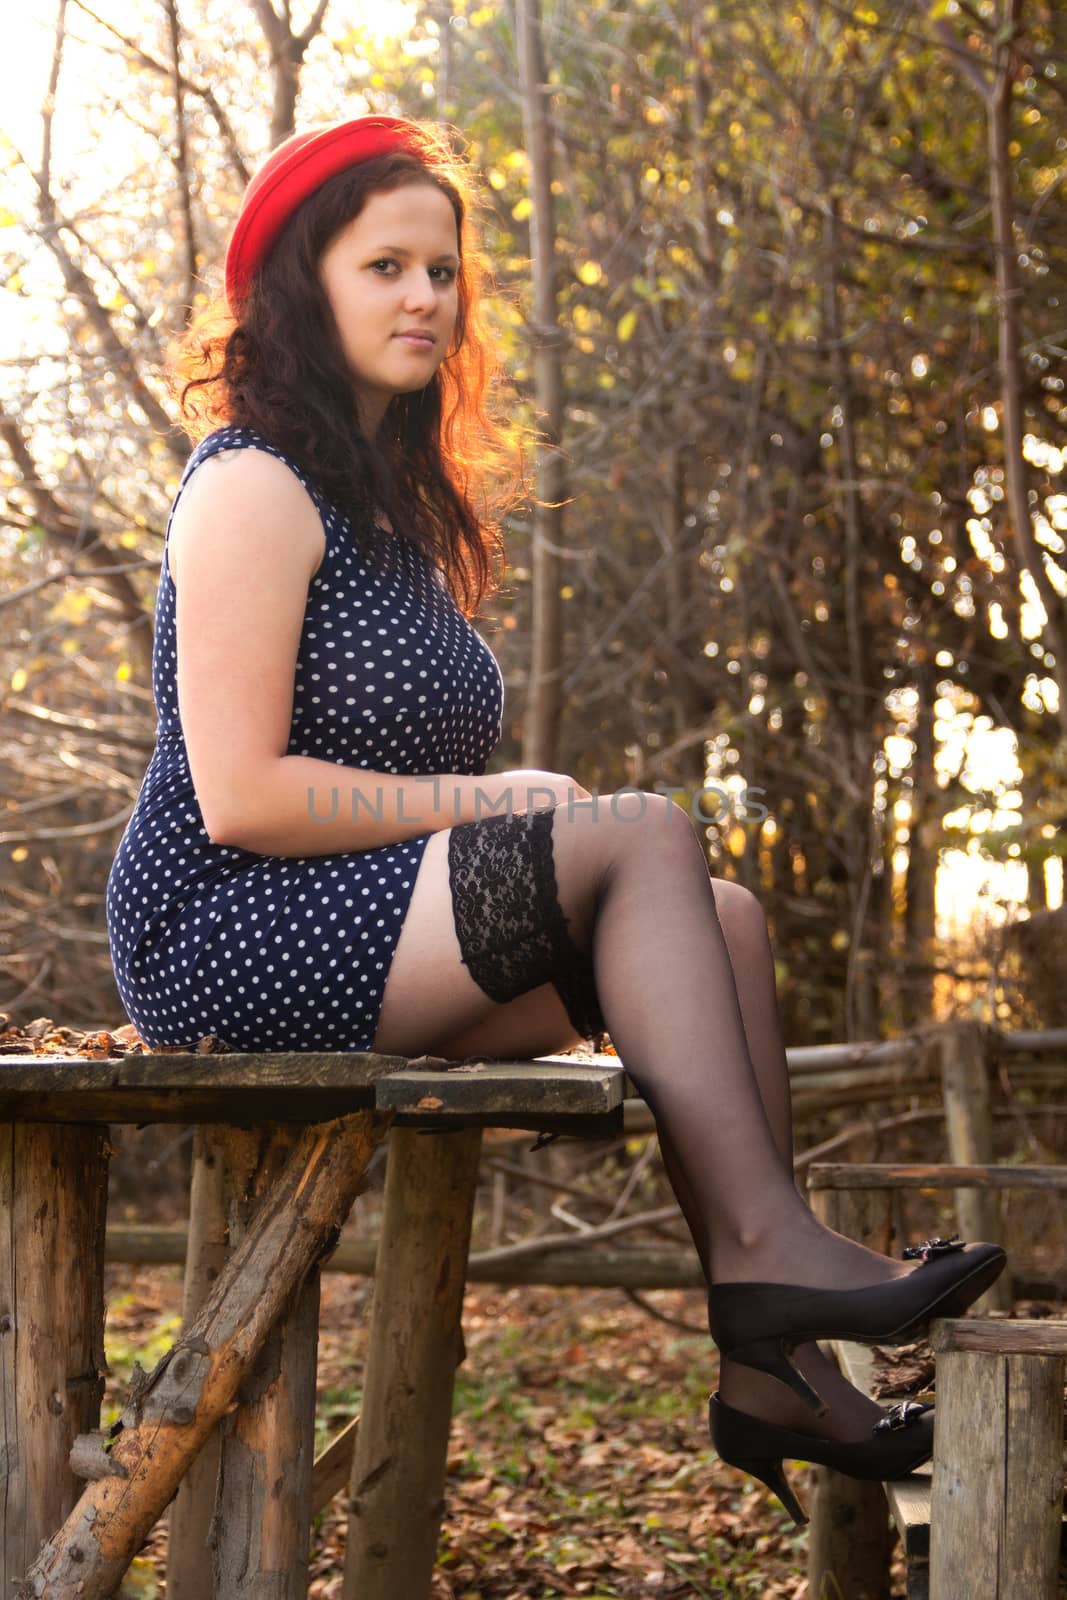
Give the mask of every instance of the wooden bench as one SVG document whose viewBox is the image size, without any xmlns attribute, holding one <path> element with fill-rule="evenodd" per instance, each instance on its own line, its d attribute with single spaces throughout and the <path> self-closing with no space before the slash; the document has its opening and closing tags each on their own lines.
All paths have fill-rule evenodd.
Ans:
<svg viewBox="0 0 1067 1600">
<path fill-rule="evenodd" d="M 58 1059 L 52 1055 L 0 1057 L 0 1382 L 3 1410 L 3 1493 L 0 1497 L 0 1595 L 88 1600 L 115 1594 L 130 1562 L 173 1498 L 167 1581 L 170 1600 L 301 1599 L 306 1595 L 311 1507 L 344 1471 L 350 1496 L 343 1593 L 364 1600 L 421 1600 L 429 1594 L 441 1521 L 454 1372 L 462 1356 L 461 1311 L 483 1126 L 523 1128 L 546 1136 L 615 1137 L 623 1130 L 623 1101 L 638 1094 L 616 1057 L 457 1062 L 360 1054 L 207 1054 Z M 123 1415 L 105 1435 L 99 1425 L 105 1380 L 103 1270 L 110 1122 L 197 1124 L 182 1333 L 149 1374 L 136 1367 Z M 375 1151 L 388 1134 L 388 1158 L 361 1418 L 313 1461 L 319 1263 L 335 1244 Z"/>
<path fill-rule="evenodd" d="M 866 1485 L 823 1468 L 814 1468 L 808 1577 L 811 1600 L 843 1594 L 850 1600 L 884 1600 L 889 1593 L 890 1515 L 902 1542 L 910 1600 L 1057 1600 L 1061 1557 L 1067 1556 L 1067 1520 L 1064 1516 L 1064 1385 L 1067 1320 L 975 1315 L 933 1322 L 929 1340 L 937 1361 L 935 1459 L 906 1480 Z M 812 1207 L 828 1225 L 885 1253 L 893 1251 L 892 1195 L 906 1189 L 999 1191 L 1025 1189 L 1061 1193 L 1067 1189 L 1067 1167 L 856 1166 L 812 1165 L 808 1180 Z M 876 1363 L 872 1348 L 834 1340 L 827 1346 L 851 1383 L 874 1394 Z"/>
</svg>

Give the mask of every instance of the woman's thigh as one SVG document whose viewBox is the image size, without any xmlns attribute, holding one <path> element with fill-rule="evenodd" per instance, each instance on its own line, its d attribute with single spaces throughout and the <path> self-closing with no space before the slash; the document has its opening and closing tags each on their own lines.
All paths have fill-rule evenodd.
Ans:
<svg viewBox="0 0 1067 1600">
<path fill-rule="evenodd" d="M 426 1052 L 456 1059 L 475 1053 L 524 1059 L 568 1049 L 580 1040 L 552 983 L 543 983 L 505 1004 L 494 1003 L 472 978 L 463 962 L 453 914 L 448 857 L 450 829 L 433 834 L 426 846 L 387 979 L 373 1050 L 411 1056 Z"/>
<path fill-rule="evenodd" d="M 498 1005 L 486 995 L 464 964 L 454 918 L 449 863 L 450 828 L 433 834 L 427 844 L 387 979 L 374 1049 L 403 1055 L 434 1053 L 453 1058 L 471 1054 L 537 1056 L 572 1047 L 580 1038 L 553 983 L 540 980 L 520 996 Z M 552 852 L 557 898 L 574 943 L 581 951 L 589 951 L 600 898 L 608 874 L 627 850 L 682 850 L 685 870 L 700 862 L 687 816 L 662 795 L 646 794 L 638 817 L 632 792 L 616 810 L 605 795 L 597 809 L 559 805 L 553 809 Z"/>
</svg>

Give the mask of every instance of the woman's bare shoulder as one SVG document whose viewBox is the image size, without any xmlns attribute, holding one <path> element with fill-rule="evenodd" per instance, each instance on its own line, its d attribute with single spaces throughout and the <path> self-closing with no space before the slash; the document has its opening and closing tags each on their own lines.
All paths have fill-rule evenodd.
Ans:
<svg viewBox="0 0 1067 1600">
<path fill-rule="evenodd" d="M 168 542 L 168 565 L 176 587 L 179 582 L 182 546 L 202 528 L 225 526 L 239 521 L 283 518 L 294 538 L 306 545 L 313 576 L 325 556 L 325 533 L 320 512 L 302 480 L 284 460 L 267 450 L 255 447 L 224 447 L 199 462 L 183 488 L 173 512 Z"/>
</svg>

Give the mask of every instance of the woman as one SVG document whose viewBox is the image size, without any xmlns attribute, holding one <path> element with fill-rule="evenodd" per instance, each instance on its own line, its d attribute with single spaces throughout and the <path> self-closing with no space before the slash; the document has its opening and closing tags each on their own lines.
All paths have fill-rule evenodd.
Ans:
<svg viewBox="0 0 1067 1600">
<path fill-rule="evenodd" d="M 272 153 L 250 181 L 226 254 L 226 304 L 209 308 L 186 335 L 175 366 L 185 428 L 198 441 L 171 509 L 159 589 L 153 684 L 159 719 L 156 749 L 108 881 L 108 929 L 119 991 L 148 1045 L 187 1046 L 209 1032 L 240 1048 L 534 1056 L 563 1050 L 605 1028 L 655 1116 L 664 1160 L 707 1276 L 709 1326 L 721 1352 L 720 1390 L 710 1398 L 711 1437 L 722 1457 L 773 1485 L 798 1522 L 805 1516 L 781 1472 L 783 1457 L 826 1463 L 860 1478 L 902 1475 L 932 1454 L 933 1408 L 913 1405 L 886 1412 L 846 1383 L 813 1342 L 834 1335 L 888 1344 L 916 1336 L 934 1314 L 959 1314 L 999 1274 L 1006 1258 L 996 1246 L 932 1243 L 918 1267 L 887 1259 L 821 1226 L 792 1182 L 790 1099 L 766 921 L 748 891 L 710 878 L 702 846 L 685 813 L 660 793 L 593 797 L 566 774 L 522 771 L 483 775 L 500 735 L 504 687 L 492 654 L 469 623 L 487 589 L 498 526 L 487 491 L 507 453 L 485 403 L 496 368 L 480 308 L 488 273 L 473 236 L 468 176 L 438 132 L 398 118 L 369 117 L 300 132 Z"/>
</svg>

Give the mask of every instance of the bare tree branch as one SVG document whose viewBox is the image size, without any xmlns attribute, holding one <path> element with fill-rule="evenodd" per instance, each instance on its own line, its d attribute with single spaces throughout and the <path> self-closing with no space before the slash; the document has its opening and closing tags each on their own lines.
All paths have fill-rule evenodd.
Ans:
<svg viewBox="0 0 1067 1600">
<path fill-rule="evenodd" d="M 186 267 L 185 303 L 192 307 L 196 293 L 197 265 L 196 230 L 193 215 L 182 78 L 180 67 L 181 30 L 178 13 L 178 0 L 165 0 L 172 61 L 172 80 L 175 109 L 175 153 L 174 160 L 178 183 L 178 198 L 184 224 L 184 247 Z"/>
<path fill-rule="evenodd" d="M 63 505 L 54 492 L 44 486 L 21 427 L 4 409 L 0 399 L 0 435 L 21 475 L 23 491 L 33 504 L 37 519 L 52 542 L 82 552 L 87 538 L 97 543 L 117 565 L 121 565 L 117 554 L 97 527 L 86 518 L 77 517 Z M 128 577 L 119 574 L 105 577 L 106 586 L 119 602 L 131 625 L 132 647 L 140 658 L 141 669 L 150 681 L 151 673 L 153 629 L 135 588 Z"/>
<path fill-rule="evenodd" d="M 238 142 L 229 118 L 219 102 L 211 85 L 197 82 L 182 75 L 181 81 L 184 91 L 202 99 L 209 110 L 222 136 L 225 149 L 236 180 L 243 189 L 252 174 L 240 153 Z M 130 59 L 134 59 L 147 69 L 165 78 L 173 78 L 174 68 L 156 59 L 137 42 L 94 11 L 82 0 L 71 0 L 92 20 L 122 43 Z"/>
</svg>

